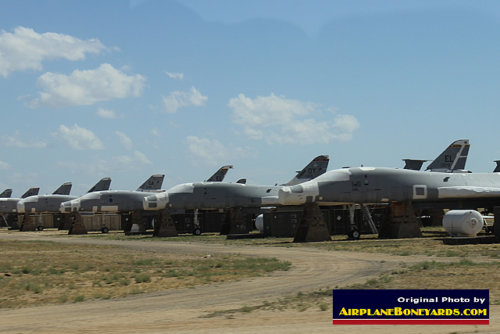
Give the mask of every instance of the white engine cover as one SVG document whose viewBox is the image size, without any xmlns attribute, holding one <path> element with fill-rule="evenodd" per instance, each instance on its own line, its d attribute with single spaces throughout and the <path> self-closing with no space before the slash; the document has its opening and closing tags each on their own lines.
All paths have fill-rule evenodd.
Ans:
<svg viewBox="0 0 500 334">
<path fill-rule="evenodd" d="M 264 232 L 264 221 L 263 214 L 259 214 L 256 218 L 255 221 L 255 225 L 258 230 L 262 233 Z"/>
<path fill-rule="evenodd" d="M 473 237 L 477 235 L 482 229 L 484 225 L 484 221 L 482 215 L 478 211 L 472 210 L 450 210 L 444 215 L 443 220 L 443 227 L 451 236 L 456 237 Z"/>
</svg>

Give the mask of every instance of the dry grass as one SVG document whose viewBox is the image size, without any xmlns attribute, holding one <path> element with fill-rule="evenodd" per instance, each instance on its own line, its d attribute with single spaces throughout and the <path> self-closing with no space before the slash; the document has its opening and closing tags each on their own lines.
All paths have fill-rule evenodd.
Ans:
<svg viewBox="0 0 500 334">
<path fill-rule="evenodd" d="M 405 256 L 414 255 L 421 255 L 443 257 L 460 257 L 467 258 L 481 256 L 496 259 L 500 259 L 500 244 L 445 245 L 442 239 L 448 237 L 441 227 L 422 227 L 423 238 L 395 239 L 378 239 L 376 235 L 362 235 L 361 240 L 350 240 L 344 235 L 340 235 L 332 236 L 332 241 L 328 242 L 306 243 L 293 243 L 293 238 L 279 238 L 271 237 L 256 239 L 227 240 L 226 237 L 215 233 L 208 233 L 200 236 L 184 235 L 177 237 L 159 238 L 155 238 L 150 235 L 126 236 L 122 233 L 98 234 L 90 234 L 82 237 L 100 238 L 116 240 L 132 240 L 155 241 L 161 240 L 168 241 L 181 241 L 235 245 L 273 246 L 286 247 L 315 247 L 327 250 L 355 251 L 359 252 L 382 253 Z"/>
<path fill-rule="evenodd" d="M 445 263 L 430 261 L 424 262 L 408 267 L 403 266 L 402 270 L 395 271 L 389 274 L 383 275 L 376 279 L 369 280 L 363 284 L 350 286 L 350 288 L 373 289 L 490 289 L 490 304 L 500 304 L 500 262 L 476 263 L 465 259 L 457 262 Z"/>
<path fill-rule="evenodd" d="M 490 304 L 500 304 L 500 262 L 476 263 L 466 260 L 456 262 L 449 263 L 429 262 L 424 262 L 408 267 L 404 265 L 400 269 L 389 274 L 384 274 L 375 279 L 371 279 L 364 283 L 360 284 L 344 286 L 338 286 L 334 288 L 366 289 L 488 289 L 490 293 Z M 302 312 L 309 309 L 332 312 L 332 290 L 328 288 L 311 292 L 299 292 L 295 295 L 282 298 L 236 309 L 220 310 L 205 314 L 205 318 L 220 317 L 232 318 L 235 313 L 246 313 L 259 310 L 268 311 L 281 311 L 291 309 Z"/>
<path fill-rule="evenodd" d="M 133 294 L 179 288 L 238 279 L 253 276 L 263 275 L 276 270 L 288 270 L 291 264 L 268 258 L 247 258 L 235 255 L 202 257 L 193 255 L 175 255 L 144 252 L 111 246 L 75 245 L 38 241 L 29 242 L 11 241 L 0 241 L 2 252 L 0 263 L 0 307 L 13 308 L 52 303 L 79 302 L 90 299 L 106 299 L 126 296 Z"/>
</svg>

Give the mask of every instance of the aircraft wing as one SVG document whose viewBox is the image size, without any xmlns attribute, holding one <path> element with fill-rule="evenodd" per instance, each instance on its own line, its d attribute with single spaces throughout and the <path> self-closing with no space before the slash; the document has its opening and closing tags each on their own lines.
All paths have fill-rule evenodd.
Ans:
<svg viewBox="0 0 500 334">
<path fill-rule="evenodd" d="M 466 186 L 455 186 L 451 187 L 438 187 L 438 198 L 463 198 L 465 199 L 470 198 L 483 198 L 500 197 L 500 187 L 488 187 Z"/>
</svg>

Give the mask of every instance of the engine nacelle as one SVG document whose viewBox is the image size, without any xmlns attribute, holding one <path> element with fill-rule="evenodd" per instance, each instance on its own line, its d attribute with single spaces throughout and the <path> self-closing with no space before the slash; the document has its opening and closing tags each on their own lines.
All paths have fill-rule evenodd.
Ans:
<svg viewBox="0 0 500 334">
<path fill-rule="evenodd" d="M 443 226 L 446 231 L 453 237 L 473 237 L 477 235 L 483 228 L 484 222 L 482 215 L 477 211 L 473 210 L 450 210 L 444 215 L 443 220 Z"/>
</svg>

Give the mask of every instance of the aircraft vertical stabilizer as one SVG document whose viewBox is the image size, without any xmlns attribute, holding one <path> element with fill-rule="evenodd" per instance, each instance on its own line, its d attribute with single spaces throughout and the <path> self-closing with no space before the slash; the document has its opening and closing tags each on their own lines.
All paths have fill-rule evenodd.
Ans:
<svg viewBox="0 0 500 334">
<path fill-rule="evenodd" d="M 153 175 L 140 186 L 137 190 L 138 191 L 153 191 L 160 190 L 164 179 L 165 174 L 156 174 L 154 175 Z"/>
<path fill-rule="evenodd" d="M 223 166 L 206 181 L 207 182 L 222 182 L 226 175 L 229 169 L 233 168 L 233 166 L 231 165 L 225 165 L 227 166 Z"/>
<path fill-rule="evenodd" d="M 0 195 L 0 198 L 10 198 L 12 193 L 12 189 L 8 189 L 4 190 Z"/>
<path fill-rule="evenodd" d="M 495 161 L 497 165 L 493 172 L 500 172 L 500 160 L 495 160 L 494 163 Z"/>
<path fill-rule="evenodd" d="M 67 182 L 63 184 L 58 188 L 58 189 L 53 192 L 54 195 L 69 195 L 71 191 L 72 185 L 72 183 L 71 182 Z"/>
<path fill-rule="evenodd" d="M 464 170 L 470 146 L 469 139 L 462 139 L 454 142 L 439 155 L 426 169 L 426 170 L 442 172 L 449 172 L 462 171 Z"/>
<path fill-rule="evenodd" d="M 37 187 L 33 188 L 31 188 L 20 197 L 23 198 L 28 198 L 26 197 L 34 196 L 38 195 L 39 191 L 39 188 Z"/>
<path fill-rule="evenodd" d="M 100 191 L 104 191 L 109 190 L 111 181 L 111 178 L 107 177 L 104 177 L 99 181 L 90 189 L 89 189 L 88 193 Z"/>
<path fill-rule="evenodd" d="M 283 185 L 291 186 L 313 179 L 322 174 L 326 172 L 328 166 L 329 160 L 329 155 L 320 155 L 315 158 L 305 167 L 300 171 L 298 171 L 296 176 L 291 180 Z"/>
</svg>

